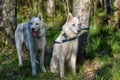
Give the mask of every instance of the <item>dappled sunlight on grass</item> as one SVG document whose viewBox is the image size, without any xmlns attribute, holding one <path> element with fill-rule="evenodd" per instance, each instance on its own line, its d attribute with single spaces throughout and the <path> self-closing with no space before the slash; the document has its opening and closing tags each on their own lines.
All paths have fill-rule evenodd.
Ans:
<svg viewBox="0 0 120 80">
<path fill-rule="evenodd" d="M 116 32 L 114 31 L 113 27 L 109 26 L 101 26 L 103 27 L 97 26 L 99 27 L 90 26 L 90 32 L 89 36 L 90 34 L 89 40 L 88 51 L 87 55 L 88 54 L 90 59 L 94 60 L 97 56 L 99 58 L 98 62 L 99 60 L 102 64 L 101 63 L 101 68 L 97 70 L 96 76 L 96 80 L 118 80 L 120 79 L 120 75 L 118 74 L 120 74 L 118 69 L 120 65 L 120 63 L 119 65 L 116 61 L 115 63 L 116 60 L 120 60 L 120 57 L 113 57 L 115 56 L 119 56 L 120 52 L 120 34 L 119 36 L 120 31 Z"/>
<path fill-rule="evenodd" d="M 87 48 L 87 57 L 91 60 L 87 60 L 81 65 L 82 64 L 77 64 L 77 73 L 76 77 L 72 72 L 71 69 L 66 68 L 65 72 L 65 76 L 67 80 L 78 80 L 81 78 L 86 77 L 85 74 L 86 76 L 89 72 L 91 75 L 95 75 L 96 80 L 112 79 L 117 80 L 120 78 L 120 69 L 119 71 L 120 66 L 119 62 L 120 58 L 119 56 L 120 52 L 120 36 L 119 34 L 120 32 L 114 32 L 111 28 L 107 26 L 101 27 L 95 27 L 91 26 L 90 29 L 89 40 L 89 44 Z M 45 55 L 45 66 L 47 70 L 47 72 L 46 73 L 42 73 L 39 67 L 40 67 L 38 63 L 37 66 L 37 74 L 36 76 L 32 76 L 31 71 L 31 66 L 29 58 L 29 54 L 28 52 L 23 55 L 28 55 L 24 57 L 23 58 L 23 66 L 19 67 L 18 64 L 18 60 L 16 51 L 13 47 L 12 49 L 7 48 L 3 49 L 0 53 L 0 78 L 3 80 L 24 80 L 34 80 L 32 79 L 39 80 L 37 79 L 46 80 L 60 80 L 59 75 L 60 74 L 52 74 L 50 71 L 50 63 L 52 51 L 52 46 L 53 48 L 54 41 L 59 34 L 61 30 L 60 28 L 53 28 L 49 29 L 46 29 L 47 35 L 46 33 L 47 43 Z M 86 73 L 87 69 L 89 71 Z"/>
</svg>

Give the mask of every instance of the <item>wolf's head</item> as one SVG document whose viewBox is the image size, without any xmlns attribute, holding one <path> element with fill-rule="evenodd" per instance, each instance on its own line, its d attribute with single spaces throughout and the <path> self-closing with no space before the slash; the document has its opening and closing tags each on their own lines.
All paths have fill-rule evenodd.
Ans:
<svg viewBox="0 0 120 80">
<path fill-rule="evenodd" d="M 77 34 L 78 36 L 78 34 L 80 31 L 80 23 L 78 18 L 77 17 L 73 17 L 71 13 L 69 13 L 67 19 L 66 23 L 64 24 L 62 28 L 63 30 L 67 35 L 67 36 L 71 37 L 75 37 Z"/>
<path fill-rule="evenodd" d="M 41 31 L 41 30 L 43 27 L 43 21 L 42 16 L 39 12 L 38 17 L 33 17 L 30 13 L 30 18 L 29 23 L 28 21 L 30 31 L 32 35 L 32 37 L 36 37 L 39 31 Z"/>
</svg>

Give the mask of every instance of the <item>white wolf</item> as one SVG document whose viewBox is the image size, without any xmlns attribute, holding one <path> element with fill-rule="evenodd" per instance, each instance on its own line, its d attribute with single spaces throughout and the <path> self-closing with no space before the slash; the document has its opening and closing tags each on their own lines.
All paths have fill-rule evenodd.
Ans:
<svg viewBox="0 0 120 80">
<path fill-rule="evenodd" d="M 16 47 L 18 55 L 19 62 L 19 66 L 22 66 L 23 65 L 22 61 L 23 45 L 24 43 L 30 52 L 30 57 L 32 70 L 32 74 L 35 75 L 36 75 L 36 53 L 38 53 L 40 61 L 40 66 L 42 71 L 45 72 L 46 72 L 46 70 L 44 66 L 44 54 L 46 42 L 45 29 L 42 17 L 42 16 L 39 12 L 38 17 L 32 17 L 34 16 L 30 15 L 30 20 L 27 22 L 22 23 L 17 26 L 15 33 L 15 37 Z"/>
<path fill-rule="evenodd" d="M 72 69 L 73 73 L 76 74 L 76 60 L 78 48 L 78 36 L 80 32 L 80 28 L 79 19 L 77 17 L 73 17 L 71 13 L 68 14 L 70 15 L 68 15 L 66 23 L 63 25 L 62 30 L 60 34 L 55 41 L 54 47 L 53 50 L 52 57 L 50 65 L 50 68 L 52 73 L 56 73 L 57 71 L 58 65 L 59 67 L 61 80 L 62 79 L 64 80 L 64 67 L 65 61 L 68 61 L 69 64 Z"/>
</svg>

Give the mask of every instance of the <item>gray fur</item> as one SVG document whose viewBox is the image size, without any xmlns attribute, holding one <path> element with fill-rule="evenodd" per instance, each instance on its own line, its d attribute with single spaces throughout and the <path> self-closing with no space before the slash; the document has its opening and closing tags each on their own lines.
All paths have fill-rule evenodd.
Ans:
<svg viewBox="0 0 120 80">
<path fill-rule="evenodd" d="M 35 75 L 36 75 L 36 55 L 39 55 L 40 65 L 41 70 L 44 72 L 46 72 L 46 70 L 44 66 L 44 54 L 46 43 L 45 29 L 42 18 L 41 14 L 38 14 L 38 17 L 34 17 L 30 15 L 30 20 L 27 22 L 22 23 L 17 26 L 15 33 L 15 37 L 16 47 L 18 55 L 19 62 L 19 66 L 22 66 L 23 64 L 22 60 L 23 46 L 24 42 L 26 46 L 30 52 L 30 57 L 32 70 L 32 74 Z"/>
<path fill-rule="evenodd" d="M 60 34 L 55 41 L 56 41 L 60 43 L 55 43 L 53 49 L 52 57 L 50 65 L 51 72 L 54 73 L 58 72 L 57 69 L 58 67 L 60 71 L 60 76 L 63 80 L 64 78 L 64 71 L 65 61 L 68 61 L 69 64 L 72 69 L 73 73 L 76 74 L 76 57 L 78 49 L 78 37 L 77 36 L 79 35 L 79 29 L 80 31 L 79 26 L 80 28 L 79 23 L 79 21 L 77 17 L 73 17 L 71 13 L 69 13 L 66 23 L 63 25 L 62 30 Z M 72 40 L 73 41 L 68 41 L 63 43 L 63 40 L 67 39 L 72 38 L 74 37 L 77 37 L 76 39 Z M 67 38 L 64 36 L 62 35 L 66 34 L 67 36 Z"/>
</svg>

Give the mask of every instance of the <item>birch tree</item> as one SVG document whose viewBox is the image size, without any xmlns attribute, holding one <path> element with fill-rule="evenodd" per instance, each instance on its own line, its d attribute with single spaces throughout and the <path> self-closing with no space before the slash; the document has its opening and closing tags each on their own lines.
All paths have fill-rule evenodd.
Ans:
<svg viewBox="0 0 120 80">
<path fill-rule="evenodd" d="M 114 24 L 116 25 L 114 25 L 118 31 L 119 29 L 120 31 L 120 0 L 115 0 L 114 3 L 114 9 L 115 7 L 114 14 Z"/>
<path fill-rule="evenodd" d="M 16 22 L 15 21 L 15 9 L 16 5 L 14 4 L 16 4 L 16 0 L 0 0 L 0 37 L 2 41 L 5 46 L 4 47 L 9 44 L 11 44 L 14 40 L 13 41 L 14 37 L 14 33 L 13 30 L 14 32 Z"/>
<path fill-rule="evenodd" d="M 86 30 L 82 30 L 80 35 L 79 38 L 79 45 L 78 56 L 79 58 L 80 54 L 82 54 L 86 53 L 86 48 L 88 43 L 88 39 L 89 25 L 90 10 L 91 8 L 91 0 L 73 0 L 73 15 L 76 16 L 80 16 L 79 21 L 80 19 L 81 27 L 82 28 L 86 28 Z"/>
<path fill-rule="evenodd" d="M 53 0 L 47 0 L 47 15 L 51 16 L 54 15 L 55 11 L 55 1 Z"/>
</svg>

